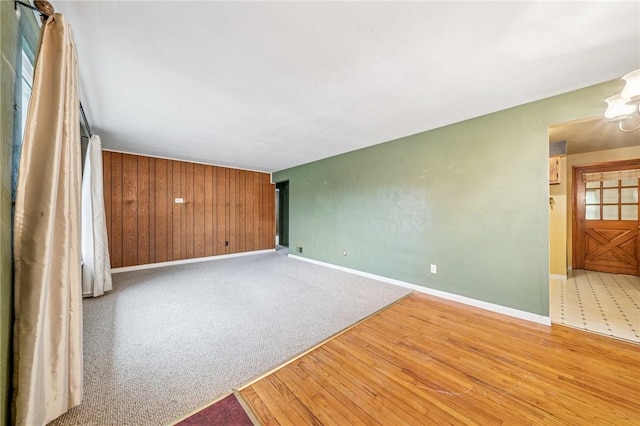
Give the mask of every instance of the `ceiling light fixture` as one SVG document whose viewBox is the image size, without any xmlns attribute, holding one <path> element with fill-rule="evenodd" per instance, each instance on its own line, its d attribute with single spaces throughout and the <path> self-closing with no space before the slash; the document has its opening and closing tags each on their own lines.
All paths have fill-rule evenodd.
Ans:
<svg viewBox="0 0 640 426">
<path fill-rule="evenodd" d="M 627 82 L 621 93 L 610 97 L 604 100 L 608 105 L 604 115 L 613 123 L 617 123 L 620 131 L 625 132 L 632 132 L 640 129 L 640 125 L 630 129 L 623 128 L 622 123 L 627 120 L 632 118 L 632 115 L 635 111 L 640 117 L 640 68 L 627 74 L 621 78 Z"/>
</svg>

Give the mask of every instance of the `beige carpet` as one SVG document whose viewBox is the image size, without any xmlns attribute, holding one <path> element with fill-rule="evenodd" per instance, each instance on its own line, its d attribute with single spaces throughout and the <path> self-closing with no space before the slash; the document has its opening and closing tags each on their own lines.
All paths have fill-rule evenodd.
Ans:
<svg viewBox="0 0 640 426">
<path fill-rule="evenodd" d="M 324 339 L 409 293 L 407 289 L 292 259 L 273 253 L 124 273 L 114 274 L 114 291 L 102 297 L 84 300 L 84 336 L 85 396 L 83 404 L 50 424 L 55 425 L 156 425 L 168 423 L 280 364 Z"/>
</svg>

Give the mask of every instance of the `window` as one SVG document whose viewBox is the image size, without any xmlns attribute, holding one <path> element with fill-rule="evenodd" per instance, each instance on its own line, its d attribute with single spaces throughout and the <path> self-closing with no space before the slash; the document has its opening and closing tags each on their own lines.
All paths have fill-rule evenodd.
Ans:
<svg viewBox="0 0 640 426">
<path fill-rule="evenodd" d="M 590 220 L 638 220 L 638 201 L 640 184 L 640 180 L 635 176 L 640 173 L 637 169 L 624 172 L 612 172 L 623 175 L 618 176 L 611 174 L 609 178 L 600 176 L 600 180 L 591 180 L 591 175 L 603 175 L 601 174 L 593 174 L 587 175 L 587 179 L 585 193 L 585 219 Z"/>
<path fill-rule="evenodd" d="M 21 41 L 21 60 L 17 63 L 18 71 L 20 78 L 16 80 L 15 99 L 16 112 L 15 117 L 16 122 L 14 128 L 15 132 L 14 137 L 12 165 L 12 201 L 15 202 L 16 193 L 22 143 L 26 126 L 26 120 L 30 96 L 32 91 L 34 55 L 26 40 L 22 36 Z"/>
</svg>

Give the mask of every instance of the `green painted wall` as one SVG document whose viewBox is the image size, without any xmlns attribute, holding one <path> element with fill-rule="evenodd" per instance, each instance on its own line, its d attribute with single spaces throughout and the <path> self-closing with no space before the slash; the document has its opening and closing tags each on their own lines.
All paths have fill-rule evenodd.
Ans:
<svg viewBox="0 0 640 426">
<path fill-rule="evenodd" d="M 26 9 L 22 10 L 20 20 L 15 16 L 14 2 L 2 0 L 0 4 L 0 157 L 0 425 L 10 425 L 10 395 L 11 373 L 10 367 L 12 355 L 11 348 L 13 312 L 11 255 L 11 205 L 12 157 L 14 137 L 14 103 L 17 62 L 21 54 L 19 48 L 21 38 L 19 34 L 23 33 L 34 51 L 39 30 L 35 17 Z"/>
<path fill-rule="evenodd" d="M 616 80 L 345 154 L 274 173 L 274 182 L 289 180 L 290 212 L 290 250 L 303 246 L 302 256 L 542 315 L 548 316 L 549 238 L 548 196 L 548 125 L 586 117 L 601 116 L 604 111 L 603 99 L 621 90 L 621 82 Z M 430 264 L 437 264 L 438 274 L 429 274 Z"/>
</svg>

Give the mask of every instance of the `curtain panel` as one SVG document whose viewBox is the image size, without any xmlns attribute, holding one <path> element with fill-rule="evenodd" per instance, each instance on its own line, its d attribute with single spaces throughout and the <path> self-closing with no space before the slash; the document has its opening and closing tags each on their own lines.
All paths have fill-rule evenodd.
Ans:
<svg viewBox="0 0 640 426">
<path fill-rule="evenodd" d="M 92 135 L 89 141 L 86 154 L 82 182 L 82 257 L 83 261 L 82 278 L 83 295 L 95 297 L 103 295 L 105 291 L 112 291 L 112 284 L 104 201 L 102 152 L 100 136 Z"/>
<path fill-rule="evenodd" d="M 14 406 L 15 424 L 33 426 L 46 424 L 81 402 L 83 390 L 80 218 L 81 159 L 77 83 L 77 58 L 72 32 L 63 15 L 55 14 L 42 26 L 40 45 L 35 67 L 32 96 L 30 100 L 20 163 L 14 224 L 15 306 L 14 339 Z"/>
</svg>

